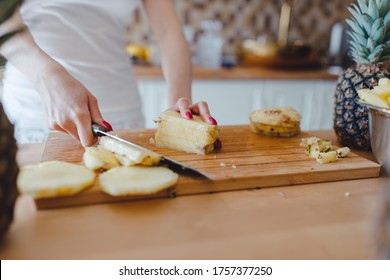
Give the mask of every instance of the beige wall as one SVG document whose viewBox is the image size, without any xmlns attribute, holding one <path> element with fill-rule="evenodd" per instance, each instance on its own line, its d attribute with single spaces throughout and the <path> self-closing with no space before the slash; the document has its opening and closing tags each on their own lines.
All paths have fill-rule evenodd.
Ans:
<svg viewBox="0 0 390 280">
<path fill-rule="evenodd" d="M 260 35 L 265 34 L 272 38 L 276 39 L 278 30 L 280 9 L 284 0 L 174 0 L 178 14 L 182 23 L 191 26 L 199 33 L 199 23 L 204 19 L 220 19 L 223 23 L 223 35 L 225 39 L 224 52 L 230 54 L 234 53 L 237 45 L 242 39 L 255 38 Z M 290 35 L 290 39 L 294 40 L 298 39 L 314 45 L 319 46 L 324 54 L 328 47 L 330 30 L 334 23 L 344 21 L 345 17 L 349 17 L 349 13 L 346 8 L 351 1 L 347 0 L 296 0 L 292 12 Z M 128 27 L 127 37 L 128 41 L 140 43 L 150 43 L 152 39 L 145 15 L 142 11 L 136 11 L 132 16 L 132 24 Z"/>
</svg>

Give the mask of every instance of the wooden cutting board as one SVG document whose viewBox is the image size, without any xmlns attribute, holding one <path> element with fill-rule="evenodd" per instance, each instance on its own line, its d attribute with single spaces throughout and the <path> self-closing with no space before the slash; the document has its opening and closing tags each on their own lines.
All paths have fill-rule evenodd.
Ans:
<svg viewBox="0 0 390 280">
<path fill-rule="evenodd" d="M 209 174 L 213 177 L 212 181 L 193 178 L 181 175 L 177 184 L 171 188 L 151 196 L 135 196 L 113 197 L 101 192 L 97 181 L 94 186 L 74 196 L 40 199 L 35 200 L 38 209 L 52 208 L 110 202 L 162 197 L 172 197 L 185 195 L 257 188 L 355 179 L 377 177 L 380 173 L 380 165 L 355 154 L 331 164 L 321 164 L 310 158 L 305 154 L 305 149 L 299 146 L 301 138 L 315 136 L 325 139 L 333 132 L 327 131 L 309 132 L 303 132 L 299 135 L 291 138 L 273 138 L 255 134 L 250 131 L 249 126 L 221 126 L 220 131 L 220 138 L 223 144 L 221 151 L 207 155 L 196 155 L 178 151 L 158 148 L 149 143 L 154 134 L 155 130 L 132 130 L 114 131 L 117 135 L 138 144 L 178 161 L 182 162 Z M 66 134 L 56 132 L 49 135 L 42 156 L 42 161 L 55 160 L 60 160 L 77 163 L 81 163 L 84 150 L 79 143 Z"/>
</svg>

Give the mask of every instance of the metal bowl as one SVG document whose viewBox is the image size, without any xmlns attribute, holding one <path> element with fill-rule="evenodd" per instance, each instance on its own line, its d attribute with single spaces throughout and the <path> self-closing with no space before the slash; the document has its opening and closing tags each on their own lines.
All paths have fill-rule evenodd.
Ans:
<svg viewBox="0 0 390 280">
<path fill-rule="evenodd" d="M 382 166 L 384 175 L 390 176 L 390 109 L 387 109 L 371 105 L 361 101 L 359 103 L 367 107 L 368 108 L 369 126 L 371 147 L 374 155 L 379 164 Z"/>
</svg>

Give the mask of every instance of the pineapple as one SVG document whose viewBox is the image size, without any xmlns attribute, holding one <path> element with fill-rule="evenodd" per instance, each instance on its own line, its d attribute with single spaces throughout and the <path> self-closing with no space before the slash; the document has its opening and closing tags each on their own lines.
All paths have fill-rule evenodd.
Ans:
<svg viewBox="0 0 390 280">
<path fill-rule="evenodd" d="M 17 148 L 15 140 L 13 127 L 7 118 L 0 102 L 0 241 L 1 241 L 13 219 L 15 201 L 18 193 L 17 191 L 16 182 L 19 170 L 16 160 L 16 154 Z M 20 0 L 0 0 L 0 24 L 1 24 L 8 19 L 19 4 Z M 20 29 L 0 36 L 0 46 L 13 35 L 20 31 Z"/>
<path fill-rule="evenodd" d="M 181 117 L 180 113 L 169 110 L 164 112 L 163 112 L 158 123 L 158 128 L 156 132 L 154 141 L 155 141 L 156 146 L 160 147 L 173 149 L 202 155 L 213 152 L 216 149 L 220 148 L 220 140 L 218 139 L 219 133 L 217 125 L 212 125 L 205 122 L 198 116 L 194 115 L 192 120 Z"/>
<path fill-rule="evenodd" d="M 169 169 L 164 167 L 133 167 L 121 166 L 119 167 L 115 167 L 100 175 L 100 187 L 103 192 L 113 196 L 136 195 L 146 195 L 156 193 L 174 185 L 178 180 L 178 175 Z"/>
<path fill-rule="evenodd" d="M 17 181 L 18 188 L 20 192 L 34 197 L 35 198 L 42 198 L 72 195 L 78 193 L 87 188 L 91 187 L 95 181 L 96 174 L 85 166 L 61 161 L 45 161 L 47 162 L 42 162 L 36 165 L 30 165 L 21 168 Z"/>
<path fill-rule="evenodd" d="M 107 170 L 117 166 L 119 166 L 119 164 L 118 160 L 113 153 L 101 147 L 86 147 L 83 156 L 83 161 L 86 167 L 87 167 L 92 170 Z"/>
<path fill-rule="evenodd" d="M 13 127 L 10 123 L 5 114 L 1 102 L 0 105 L 0 240 L 2 239 L 13 219 L 14 207 L 17 195 L 16 181 L 19 170 L 16 160 L 16 155 L 17 147 L 13 135 L 14 132 Z"/>
<path fill-rule="evenodd" d="M 379 78 L 390 78 L 389 66 L 387 62 L 390 58 L 390 0 L 358 0 L 358 5 L 354 4 L 350 4 L 349 10 L 352 15 L 352 19 L 346 20 L 351 29 L 349 33 L 350 37 L 350 56 L 356 63 L 340 75 L 336 89 L 335 96 L 334 125 L 334 129 L 339 141 L 343 144 L 361 150 L 370 150 L 370 143 L 368 123 L 368 112 L 365 107 L 357 103 L 359 97 L 357 91 L 364 88 L 372 88 L 378 85 Z"/>
</svg>

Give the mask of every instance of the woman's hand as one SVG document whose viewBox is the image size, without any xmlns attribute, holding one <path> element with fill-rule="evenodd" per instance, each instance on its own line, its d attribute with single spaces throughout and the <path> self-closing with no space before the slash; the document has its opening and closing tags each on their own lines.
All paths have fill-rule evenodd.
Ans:
<svg viewBox="0 0 390 280">
<path fill-rule="evenodd" d="M 217 125 L 217 122 L 210 114 L 209 108 L 207 103 L 203 101 L 191 105 L 191 103 L 188 98 L 180 98 L 171 109 L 175 111 L 180 112 L 181 116 L 188 119 L 192 119 L 193 118 L 193 114 L 198 115 L 204 120 L 202 121 L 204 121 L 213 125 Z M 215 141 L 214 145 L 214 149 L 218 150 L 222 148 L 222 143 L 220 139 L 219 138 Z"/>
<path fill-rule="evenodd" d="M 172 110 L 174 110 L 180 113 L 184 118 L 191 119 L 193 118 L 193 114 L 198 115 L 204 120 L 202 121 L 204 121 L 213 125 L 217 125 L 217 121 L 211 116 L 208 105 L 207 103 L 203 101 L 193 104 L 191 104 L 190 100 L 187 98 L 180 98 L 173 107 Z"/>
<path fill-rule="evenodd" d="M 56 61 L 49 56 L 37 45 L 27 27 L 23 32 L 19 33 L 2 45 L 0 51 L 20 72 L 26 76 L 40 96 L 44 104 L 46 116 L 49 128 L 69 133 L 76 139 L 80 141 L 83 146 L 91 146 L 97 141 L 92 132 L 91 124 L 96 123 L 105 127 L 109 130 L 113 130 L 110 125 L 104 121 L 99 109 L 96 98 L 77 80 L 72 76 Z M 0 34 L 4 34 L 15 29 L 23 25 L 23 20 L 18 9 L 12 17 L 6 22 L 0 26 Z"/>
<path fill-rule="evenodd" d="M 91 124 L 96 123 L 105 127 L 109 130 L 112 130 L 111 126 L 104 120 L 99 109 L 97 99 L 76 79 L 67 72 L 62 66 L 56 65 L 57 67 L 48 69 L 37 79 L 35 85 L 44 103 L 47 122 L 50 129 L 66 132 L 81 142 L 82 146 L 92 146 L 96 141 L 96 137 L 92 134 Z"/>
</svg>

